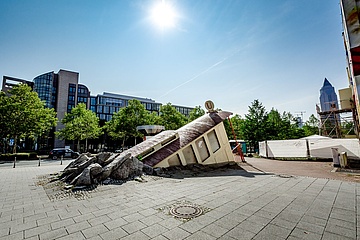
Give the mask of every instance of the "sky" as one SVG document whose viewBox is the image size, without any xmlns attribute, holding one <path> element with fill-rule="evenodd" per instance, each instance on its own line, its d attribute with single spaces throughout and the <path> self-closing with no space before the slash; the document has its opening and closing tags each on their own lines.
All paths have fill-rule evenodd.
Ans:
<svg viewBox="0 0 360 240">
<path fill-rule="evenodd" d="M 200 106 L 205 110 L 204 103 L 208 100 L 212 100 L 217 108 L 244 116 L 252 102 L 257 98 L 269 112 L 273 108 L 281 112 L 289 112 L 296 116 L 303 115 L 305 122 L 311 114 L 316 114 L 315 105 L 319 103 L 319 91 L 326 77 L 337 91 L 348 87 L 346 68 L 346 58 L 342 35 L 342 27 L 339 0 L 262 0 L 256 1 L 234 0 L 105 0 L 0 0 L 0 33 L 0 76 L 8 76 L 30 80 L 41 74 L 52 71 L 57 72 L 61 69 L 79 72 L 79 82 L 87 86 L 93 96 L 107 92 L 150 98 L 164 104 L 168 103 L 190 107 Z"/>
</svg>

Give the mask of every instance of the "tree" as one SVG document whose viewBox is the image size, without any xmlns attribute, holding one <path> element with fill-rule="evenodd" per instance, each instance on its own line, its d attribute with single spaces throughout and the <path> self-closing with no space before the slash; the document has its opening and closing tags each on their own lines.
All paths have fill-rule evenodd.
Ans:
<svg viewBox="0 0 360 240">
<path fill-rule="evenodd" d="M 305 123 L 303 127 L 304 131 L 305 131 L 305 135 L 308 136 L 316 134 L 320 133 L 319 132 L 319 120 L 312 114 L 309 118 Z"/>
<path fill-rule="evenodd" d="M 183 126 L 187 123 L 187 118 L 175 109 L 176 108 L 172 106 L 171 103 L 167 103 L 166 105 L 162 105 L 160 108 L 160 124 L 164 126 L 166 130 L 176 130 L 179 128 Z"/>
<path fill-rule="evenodd" d="M 243 134 L 242 129 L 243 129 L 242 125 L 244 124 L 244 119 L 242 119 L 240 115 L 237 114 L 230 119 L 230 120 L 234 130 L 235 135 L 237 140 L 243 139 Z M 225 130 L 229 139 L 234 139 L 234 135 L 229 122 L 227 119 L 224 123 Z"/>
<path fill-rule="evenodd" d="M 197 106 L 189 113 L 189 117 L 188 122 L 190 122 L 204 115 L 205 114 L 205 110 L 202 109 L 201 106 Z"/>
<path fill-rule="evenodd" d="M 17 145 L 17 141 L 22 138 L 28 137 L 29 138 L 35 138 L 47 132 L 56 125 L 57 119 L 54 109 L 45 108 L 45 105 L 38 96 L 36 92 L 33 92 L 29 86 L 25 84 L 19 84 L 8 91 L 9 95 L 7 97 L 3 91 L 0 95 L 0 125 L 2 130 L 0 132 L 2 138 L 8 138 L 13 139 L 13 153 L 16 153 Z"/>
<path fill-rule="evenodd" d="M 124 146 L 126 139 L 130 137 L 142 137 L 143 135 L 138 131 L 137 131 L 136 127 L 142 125 L 149 124 L 150 121 L 154 121 L 151 123 L 156 123 L 157 119 L 155 115 L 148 112 L 140 102 L 139 100 L 134 99 L 129 101 L 128 106 L 120 109 L 117 113 L 115 113 L 110 121 L 106 122 L 105 127 L 109 135 L 114 139 L 122 139 L 122 146 Z"/>
<path fill-rule="evenodd" d="M 267 124 L 266 128 L 268 139 L 269 140 L 278 140 L 293 139 L 303 137 L 305 136 L 304 130 L 298 127 L 298 124 L 295 117 L 290 113 L 288 112 L 283 112 L 283 114 L 280 114 L 277 110 L 273 108 L 268 114 L 267 117 Z"/>
<path fill-rule="evenodd" d="M 254 150 L 258 150 L 258 144 L 259 142 L 267 139 L 266 125 L 267 123 L 267 113 L 265 107 L 258 101 L 260 100 L 254 100 L 249 107 L 248 112 L 245 116 L 244 124 L 242 125 L 242 129 L 244 140 L 248 140 L 250 147 L 254 148 Z"/>
<path fill-rule="evenodd" d="M 54 133 L 60 138 L 68 140 L 77 140 L 77 150 L 79 150 L 80 142 L 82 140 L 86 140 L 85 147 L 85 151 L 87 151 L 87 140 L 96 138 L 102 133 L 102 129 L 99 125 L 99 119 L 93 111 L 86 109 L 86 105 L 83 103 L 81 103 L 72 109 L 70 113 L 65 114 L 65 117 L 61 121 L 62 124 L 64 124 L 64 128 Z"/>
</svg>

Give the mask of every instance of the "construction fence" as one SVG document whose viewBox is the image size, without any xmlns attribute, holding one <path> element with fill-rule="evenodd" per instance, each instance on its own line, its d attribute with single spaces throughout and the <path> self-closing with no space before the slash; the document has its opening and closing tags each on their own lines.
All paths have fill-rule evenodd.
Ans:
<svg viewBox="0 0 360 240">
<path fill-rule="evenodd" d="M 346 152 L 349 159 L 360 159 L 360 144 L 359 139 L 299 139 L 295 140 L 276 140 L 264 141 L 259 143 L 259 156 L 267 158 L 287 158 L 291 159 L 298 158 L 305 158 L 328 159 L 332 159 L 332 148 L 336 148 L 339 153 Z"/>
</svg>

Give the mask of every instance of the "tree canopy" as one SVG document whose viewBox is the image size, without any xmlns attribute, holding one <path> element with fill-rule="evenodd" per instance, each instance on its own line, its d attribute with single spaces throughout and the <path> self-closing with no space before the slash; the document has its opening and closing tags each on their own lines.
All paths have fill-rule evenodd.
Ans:
<svg viewBox="0 0 360 240">
<path fill-rule="evenodd" d="M 303 128 L 305 132 L 305 135 L 308 136 L 316 134 L 320 133 L 319 132 L 319 122 L 320 122 L 313 114 L 309 117 L 308 121 L 306 121 Z"/>
<path fill-rule="evenodd" d="M 175 107 L 170 104 L 172 103 L 167 103 L 166 105 L 162 105 L 160 108 L 160 125 L 164 126 L 166 130 L 176 130 L 181 127 L 185 125 L 187 122 L 187 118 L 179 112 L 177 111 Z"/>
<path fill-rule="evenodd" d="M 254 100 L 248 108 L 248 114 L 245 115 L 245 120 L 242 126 L 242 130 L 244 138 L 244 139 L 248 141 L 251 147 L 258 148 L 258 144 L 259 142 L 267 139 L 267 124 L 266 126 L 267 120 L 267 113 L 265 108 L 259 100 Z"/>
<path fill-rule="evenodd" d="M 124 144 L 125 140 L 130 137 L 142 137 L 142 135 L 136 128 L 137 126 L 146 125 L 150 123 L 154 124 L 158 121 L 155 115 L 148 112 L 140 102 L 139 100 L 134 99 L 128 101 L 128 106 L 120 109 L 117 113 L 115 113 L 110 121 L 106 122 L 105 127 L 109 135 L 114 139 L 122 139 Z"/>
<path fill-rule="evenodd" d="M 276 140 L 295 139 L 314 134 L 318 131 L 318 120 L 313 114 L 309 119 L 303 128 L 299 128 L 297 120 L 293 115 L 288 112 L 281 113 L 273 107 L 270 112 L 267 112 L 265 108 L 259 100 L 254 100 L 249 107 L 248 112 L 243 120 L 239 115 L 235 115 L 231 120 L 237 139 L 247 140 L 251 148 L 258 149 L 258 142 L 266 140 Z M 226 120 L 224 123 L 229 140 L 233 138 L 232 131 L 228 122 Z"/>
<path fill-rule="evenodd" d="M 16 154 L 17 143 L 18 139 L 27 137 L 36 139 L 35 138 L 42 135 L 47 132 L 56 125 L 57 119 L 54 109 L 45 108 L 45 103 L 41 101 L 36 92 L 32 91 L 31 87 L 25 84 L 19 84 L 8 91 L 9 97 L 3 92 L 0 93 L 0 129 L 1 138 L 9 138 L 14 140 L 13 151 Z"/>
<path fill-rule="evenodd" d="M 85 151 L 87 151 L 87 140 L 96 138 L 102 133 L 102 129 L 99 125 L 99 119 L 93 111 L 86 109 L 86 105 L 83 103 L 79 103 L 76 107 L 72 108 L 71 112 L 66 114 L 64 118 L 61 121 L 62 124 L 64 124 L 64 128 L 59 130 L 55 133 L 59 138 L 69 140 L 77 140 L 77 148 L 79 151 L 79 145 L 81 140 L 86 140 Z"/>
<path fill-rule="evenodd" d="M 196 106 L 189 114 L 188 122 L 190 122 L 204 115 L 205 114 L 205 110 L 202 109 L 201 106 Z"/>
</svg>

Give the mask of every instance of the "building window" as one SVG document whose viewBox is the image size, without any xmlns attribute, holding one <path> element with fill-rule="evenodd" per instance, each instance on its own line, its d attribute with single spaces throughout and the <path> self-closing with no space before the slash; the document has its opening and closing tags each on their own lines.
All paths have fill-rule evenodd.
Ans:
<svg viewBox="0 0 360 240">
<path fill-rule="evenodd" d="M 217 151 L 220 147 L 220 144 L 216 134 L 215 130 L 212 130 L 212 131 L 208 133 L 207 137 L 208 137 L 210 143 L 210 147 L 213 153 Z"/>
<path fill-rule="evenodd" d="M 195 144 L 200 155 L 201 162 L 202 161 L 204 161 L 210 156 L 209 153 L 206 142 L 205 141 L 204 137 L 203 137 L 199 139 L 195 142 Z"/>
</svg>

